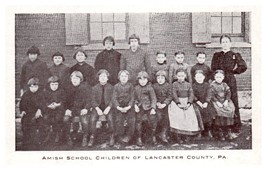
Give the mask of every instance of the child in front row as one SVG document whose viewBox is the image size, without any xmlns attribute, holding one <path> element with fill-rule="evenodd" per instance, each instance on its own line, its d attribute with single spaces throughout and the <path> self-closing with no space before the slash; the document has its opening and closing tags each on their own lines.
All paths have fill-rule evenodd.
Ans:
<svg viewBox="0 0 267 170">
<path fill-rule="evenodd" d="M 209 82 L 209 81 L 211 78 L 212 73 L 210 68 L 209 66 L 205 64 L 206 56 L 207 55 L 203 52 L 198 52 L 196 56 L 196 58 L 198 62 L 193 66 L 192 66 L 191 70 L 191 74 L 193 79 L 192 80 L 193 84 L 194 83 L 197 81 L 194 78 L 197 70 L 202 70 L 203 73 L 205 77 L 204 82 Z"/>
<path fill-rule="evenodd" d="M 153 144 L 157 144 L 156 138 L 155 134 L 156 134 L 157 123 L 156 106 L 157 99 L 153 88 L 149 80 L 149 76 L 147 72 L 143 71 L 142 71 L 140 72 L 139 72 L 137 77 L 139 86 L 138 84 L 135 88 L 134 94 L 135 100 L 135 106 L 134 104 L 136 115 L 136 121 L 137 141 L 137 145 L 139 146 L 143 146 L 142 137 L 141 138 L 143 128 L 142 125 L 143 121 L 145 117 L 148 119 L 148 122 L 152 132 L 152 140 Z"/>
<path fill-rule="evenodd" d="M 113 95 L 112 99 L 114 107 L 115 127 L 116 125 L 115 136 L 115 140 L 117 140 L 122 143 L 127 145 L 132 138 L 134 134 L 135 128 L 135 121 L 136 119 L 134 110 L 133 106 L 134 100 L 133 92 L 134 94 L 134 89 L 133 85 L 129 82 L 128 81 L 130 76 L 128 71 L 126 70 L 121 70 L 118 74 L 118 78 L 120 82 L 115 85 L 113 91 Z"/>
<path fill-rule="evenodd" d="M 167 72 L 163 70 L 161 70 L 156 73 L 156 77 L 157 83 L 153 84 L 153 87 L 156 95 L 157 101 L 157 105 L 156 103 L 157 108 L 156 110 L 158 117 L 158 122 L 157 129 L 159 130 L 161 139 L 164 143 L 168 143 L 168 135 L 169 125 L 168 106 L 172 100 L 172 92 L 171 85 L 168 83 L 167 78 Z"/>
<path fill-rule="evenodd" d="M 217 113 L 217 115 L 215 118 L 215 122 L 216 130 L 218 130 L 219 134 L 219 139 L 224 141 L 226 137 L 230 140 L 234 139 L 233 138 L 233 135 L 230 127 L 234 124 L 234 114 L 235 108 L 233 103 L 231 99 L 231 92 L 229 87 L 224 81 L 223 83 L 224 75 L 224 71 L 222 70 L 216 70 L 215 72 L 214 79 L 215 79 L 211 84 L 210 86 L 211 90 L 211 100 Z"/>
<path fill-rule="evenodd" d="M 195 83 L 193 83 L 193 90 L 195 98 L 194 97 L 194 102 L 195 102 L 197 107 L 200 112 L 201 116 L 200 118 L 204 125 L 204 133 L 207 134 L 207 135 L 209 139 L 213 138 L 212 131 L 212 124 L 214 117 L 215 119 L 216 112 L 211 102 L 210 87 L 209 83 L 204 81 L 206 77 L 205 78 L 205 73 L 201 70 L 196 70 L 196 71 L 194 75 Z M 201 136 L 201 132 L 199 136 L 200 138 Z"/>
<path fill-rule="evenodd" d="M 23 136 L 23 149 L 25 150 L 29 150 L 33 149 L 36 145 L 38 145 L 42 144 L 44 134 L 44 123 L 43 116 L 45 109 L 45 103 L 44 94 L 42 90 L 40 90 L 39 85 L 39 79 L 37 78 L 30 78 L 28 82 L 28 89 L 22 96 L 20 104 L 20 111 L 22 115 L 22 120 L 21 120 Z"/>
<path fill-rule="evenodd" d="M 99 118 L 99 116 L 103 115 L 107 117 L 108 125 L 110 133 L 110 138 L 109 145 L 112 146 L 114 145 L 114 122 L 113 117 L 114 111 L 112 103 L 113 86 L 112 85 L 108 83 L 109 76 L 109 72 L 108 71 L 104 69 L 100 69 L 97 74 L 99 78 L 99 83 L 93 87 L 93 91 L 92 106 L 93 107 L 92 114 L 90 117 L 90 121 L 91 133 L 90 140 L 88 144 L 89 147 L 93 147 L 94 141 L 96 134 L 96 123 Z"/>
<path fill-rule="evenodd" d="M 193 101 L 194 97 L 193 90 L 191 84 L 185 81 L 186 75 L 186 74 L 185 70 L 178 70 L 176 75 L 178 80 L 177 81 L 173 83 L 172 88 L 173 98 L 174 102 L 171 103 L 169 111 L 170 127 L 171 132 L 177 133 L 176 134 L 178 143 L 182 143 L 183 141 L 187 141 L 189 140 L 189 136 L 192 136 L 198 134 L 200 130 L 198 121 L 195 110 L 193 106 Z"/>
<path fill-rule="evenodd" d="M 179 51 L 174 54 L 175 56 L 175 61 L 177 62 L 170 64 L 169 73 L 169 83 L 171 84 L 176 81 L 177 81 L 177 70 L 184 70 L 184 71 L 186 75 L 185 80 L 191 84 L 192 84 L 192 83 L 191 68 L 187 63 L 184 63 L 184 61 L 185 53 L 181 51 Z"/>
</svg>

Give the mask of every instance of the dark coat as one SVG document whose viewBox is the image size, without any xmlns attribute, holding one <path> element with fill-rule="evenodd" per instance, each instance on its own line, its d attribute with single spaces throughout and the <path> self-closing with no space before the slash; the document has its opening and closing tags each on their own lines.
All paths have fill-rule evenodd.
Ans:
<svg viewBox="0 0 267 170">
<path fill-rule="evenodd" d="M 97 84 L 96 81 L 96 71 L 92 66 L 85 62 L 81 65 L 78 63 L 71 67 L 70 71 L 70 75 L 73 71 L 79 71 L 83 74 L 84 80 L 84 81 L 88 83 L 91 87 Z"/>
<path fill-rule="evenodd" d="M 133 106 L 134 100 L 134 88 L 132 84 L 130 83 L 129 82 L 123 85 L 119 82 L 114 87 L 112 100 L 115 108 L 119 106 L 122 107 Z"/>
<path fill-rule="evenodd" d="M 159 102 L 163 104 L 164 102 L 167 106 L 168 105 L 171 103 L 172 99 L 172 89 L 170 84 L 166 82 L 167 83 L 165 83 L 161 85 L 157 83 L 153 84 L 153 87 L 157 98 L 157 102 Z"/>
<path fill-rule="evenodd" d="M 195 78 L 195 72 L 198 70 L 202 70 L 205 76 L 204 82 L 208 82 L 208 79 L 209 81 L 212 77 L 212 73 L 210 67 L 205 64 L 196 63 L 191 69 L 192 81 L 194 83 L 196 82 L 194 76 Z"/>
<path fill-rule="evenodd" d="M 98 83 L 98 84 L 93 87 L 92 90 L 93 88 L 92 107 L 94 108 L 99 107 L 101 103 L 102 93 L 102 85 Z M 113 86 L 111 84 L 107 83 L 108 84 L 104 85 L 104 102 L 106 107 L 108 106 L 112 107 L 112 100 L 113 90 Z"/>
<path fill-rule="evenodd" d="M 155 92 L 150 83 L 149 82 L 146 86 L 142 86 L 138 85 L 135 87 L 134 95 L 135 101 L 135 105 L 136 103 L 139 107 L 142 106 L 144 110 L 155 109 L 156 109 L 156 104 L 157 100 Z"/>
</svg>

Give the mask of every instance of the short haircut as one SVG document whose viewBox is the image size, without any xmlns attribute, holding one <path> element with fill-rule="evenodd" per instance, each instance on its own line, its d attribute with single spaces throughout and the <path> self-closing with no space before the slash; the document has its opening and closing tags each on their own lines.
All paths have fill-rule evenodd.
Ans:
<svg viewBox="0 0 267 170">
<path fill-rule="evenodd" d="M 80 49 L 77 49 L 73 57 L 75 60 L 76 58 L 76 56 L 78 52 L 84 53 L 85 57 L 87 58 L 88 57 L 86 53 L 83 49 L 79 48 Z"/>
<path fill-rule="evenodd" d="M 166 58 L 167 55 L 165 51 L 157 51 L 156 55 L 161 54 L 163 54 Z"/>
<path fill-rule="evenodd" d="M 203 71 L 204 70 L 196 70 L 195 72 L 195 76 L 197 74 L 202 74 L 204 77 L 205 75 Z"/>
<path fill-rule="evenodd" d="M 167 72 L 164 70 L 159 70 L 156 74 L 156 76 L 165 76 L 163 77 L 167 78 Z"/>
<path fill-rule="evenodd" d="M 55 56 L 61 56 L 63 60 L 64 63 L 65 60 L 64 55 L 58 51 L 56 52 L 52 55 L 52 61 L 54 57 Z"/>
<path fill-rule="evenodd" d="M 103 73 L 107 75 L 108 78 L 110 75 L 110 73 L 105 69 L 100 69 L 97 73 L 97 77 L 99 77 L 102 73 L 103 75 Z"/>
<path fill-rule="evenodd" d="M 111 36 L 106 36 L 103 40 L 103 45 L 105 45 L 105 43 L 107 40 L 113 42 L 113 47 L 115 45 L 115 41 L 113 37 Z"/>
<path fill-rule="evenodd" d="M 228 38 L 230 41 L 231 43 L 231 37 L 228 35 L 222 35 L 220 38 L 220 43 L 221 43 L 223 38 Z"/>
<path fill-rule="evenodd" d="M 129 71 L 125 70 L 121 70 L 118 74 L 118 79 L 122 73 L 124 73 L 129 76 L 127 77 L 130 77 L 130 75 Z"/>
<path fill-rule="evenodd" d="M 138 35 L 134 34 L 132 34 L 129 38 L 128 44 L 129 43 L 130 45 L 130 40 L 133 39 L 137 39 L 138 40 L 138 44 L 140 44 L 140 39 Z"/>
<path fill-rule="evenodd" d="M 214 74 L 214 76 L 219 73 L 225 75 L 224 71 L 222 70 L 216 70 Z"/>
<path fill-rule="evenodd" d="M 186 74 L 186 71 L 183 69 L 179 69 L 176 71 L 176 75 L 180 72 L 182 72 Z"/>
<path fill-rule="evenodd" d="M 33 46 L 29 48 L 27 52 L 27 55 L 32 54 L 37 54 L 39 56 L 40 55 L 40 51 L 38 47 L 34 46 Z"/>
<path fill-rule="evenodd" d="M 34 77 L 30 79 L 29 79 L 27 83 L 28 86 L 37 85 L 39 85 L 39 79 L 35 77 Z"/>
<path fill-rule="evenodd" d="M 150 78 L 147 72 L 145 71 L 140 71 L 137 76 L 137 80 L 143 77 L 143 78 L 147 78 L 149 81 Z"/>
<path fill-rule="evenodd" d="M 82 82 L 84 79 L 83 74 L 79 71 L 73 71 L 70 76 L 70 78 L 75 77 L 73 76 L 80 78 Z"/>
<path fill-rule="evenodd" d="M 206 53 L 204 52 L 197 52 L 196 57 L 198 57 L 198 55 L 203 54 L 206 56 Z"/>
<path fill-rule="evenodd" d="M 48 83 L 53 83 L 58 82 L 59 84 L 59 80 L 58 76 L 54 76 L 56 75 L 49 77 L 48 79 Z"/>
<path fill-rule="evenodd" d="M 175 57 L 177 55 L 182 55 L 180 54 L 184 55 L 186 54 L 182 51 L 178 51 L 174 53 Z"/>
</svg>

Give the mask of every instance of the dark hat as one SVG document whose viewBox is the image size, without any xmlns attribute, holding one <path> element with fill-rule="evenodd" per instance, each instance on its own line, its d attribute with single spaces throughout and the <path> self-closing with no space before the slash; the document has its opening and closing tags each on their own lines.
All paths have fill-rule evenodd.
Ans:
<svg viewBox="0 0 267 170">
<path fill-rule="evenodd" d="M 137 39 L 139 44 L 140 44 L 140 39 L 138 35 L 134 34 L 132 34 L 129 38 L 129 42 L 128 42 L 130 45 L 130 40 L 133 39 Z"/>
<path fill-rule="evenodd" d="M 52 83 L 56 82 L 59 82 L 59 80 L 58 76 L 54 76 L 56 75 L 49 77 L 48 82 L 49 83 L 54 82 Z"/>
<path fill-rule="evenodd" d="M 39 79 L 34 77 L 34 78 L 29 79 L 29 81 L 27 83 L 28 86 L 37 85 L 39 85 Z"/>
<path fill-rule="evenodd" d="M 183 54 L 184 55 L 186 54 L 182 51 L 179 51 L 175 52 L 174 56 L 175 54 L 175 56 L 178 55 Z"/>
<path fill-rule="evenodd" d="M 32 54 L 37 54 L 39 56 L 40 55 L 40 51 L 38 47 L 34 46 L 33 46 L 29 48 L 27 52 L 27 55 Z"/>
<path fill-rule="evenodd" d="M 177 68 L 176 75 L 180 72 L 184 72 L 186 75 L 186 71 L 183 69 L 178 69 Z"/>
<path fill-rule="evenodd" d="M 52 61 L 55 55 L 56 56 L 61 56 L 63 60 L 64 63 L 65 60 L 64 55 L 58 51 L 52 55 Z"/>
<path fill-rule="evenodd" d="M 111 36 L 106 36 L 103 41 L 103 45 L 105 45 L 105 43 L 107 40 L 113 42 L 113 47 L 115 45 L 115 41 L 113 37 Z"/>
<path fill-rule="evenodd" d="M 86 50 L 81 49 L 83 48 L 78 48 L 75 53 L 73 57 L 75 60 L 76 58 L 76 56 L 78 52 L 80 52 L 84 53 L 85 57 L 87 58 L 88 57 L 85 51 Z"/>
</svg>

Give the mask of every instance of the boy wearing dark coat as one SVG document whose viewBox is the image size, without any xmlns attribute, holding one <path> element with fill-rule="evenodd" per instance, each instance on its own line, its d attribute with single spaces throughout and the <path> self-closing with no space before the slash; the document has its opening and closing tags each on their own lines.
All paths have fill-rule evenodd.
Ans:
<svg viewBox="0 0 267 170">
<path fill-rule="evenodd" d="M 39 79 L 37 78 L 32 78 L 27 82 L 29 90 L 26 91 L 22 96 L 20 104 L 20 111 L 22 115 L 22 120 L 21 120 L 23 136 L 23 144 L 24 150 L 28 150 L 33 148 L 35 144 L 39 144 L 40 146 L 42 139 L 43 141 L 44 131 L 45 126 L 44 123 L 43 116 L 45 109 L 45 103 L 44 94 L 42 90 L 40 90 L 39 85 Z"/>
<path fill-rule="evenodd" d="M 90 117 L 91 134 L 90 139 L 88 146 L 91 147 L 93 146 L 96 133 L 96 123 L 99 117 L 100 116 L 104 115 L 107 117 L 108 125 L 111 134 L 110 136 L 110 140 L 109 145 L 112 146 L 114 145 L 114 124 L 113 115 L 114 110 L 112 104 L 112 102 L 113 86 L 106 81 L 108 81 L 109 73 L 107 70 L 103 69 L 99 70 L 97 74 L 99 78 L 99 83 L 93 87 L 92 108 L 93 108 L 92 113 Z"/>
</svg>

